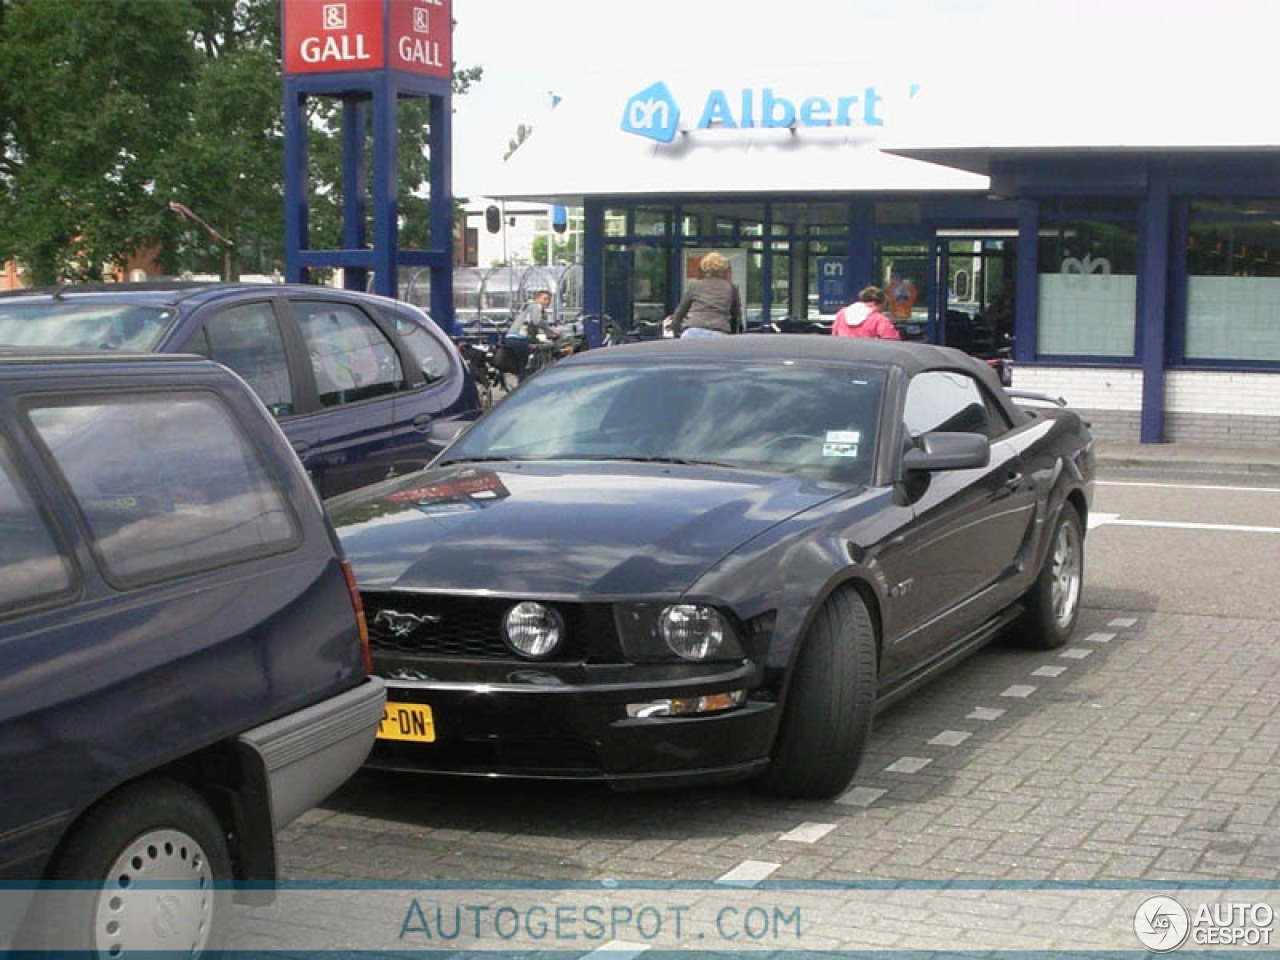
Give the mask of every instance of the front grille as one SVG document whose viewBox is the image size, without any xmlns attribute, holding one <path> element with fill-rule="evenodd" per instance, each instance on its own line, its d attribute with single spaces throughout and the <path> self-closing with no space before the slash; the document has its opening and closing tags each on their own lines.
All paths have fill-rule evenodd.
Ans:
<svg viewBox="0 0 1280 960">
<path fill-rule="evenodd" d="M 514 654 L 503 641 L 502 619 L 508 609 L 520 599 L 459 597 L 436 595 L 367 592 L 362 594 L 372 650 L 386 654 L 446 658 L 526 661 Z M 551 662 L 609 661 L 617 658 L 610 654 L 618 648 L 611 608 L 606 604 L 558 604 L 550 604 L 564 617 L 568 635 Z"/>
</svg>

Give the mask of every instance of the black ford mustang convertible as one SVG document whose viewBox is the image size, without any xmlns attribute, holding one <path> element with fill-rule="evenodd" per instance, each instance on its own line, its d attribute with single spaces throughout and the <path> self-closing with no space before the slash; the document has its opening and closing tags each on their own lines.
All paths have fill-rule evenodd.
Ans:
<svg viewBox="0 0 1280 960">
<path fill-rule="evenodd" d="M 429 469 L 330 501 L 331 512 L 357 574 L 378 672 L 388 683 L 388 711 L 370 762 L 380 767 L 470 774 L 602 779 L 617 787 L 752 777 L 771 792 L 798 797 L 832 796 L 851 782 L 877 710 L 1001 633 L 1044 648 L 1064 644 L 1077 619 L 1094 464 L 1091 434 L 1074 412 L 1016 406 L 988 367 L 953 350 L 918 344 L 780 335 L 708 338 L 601 349 L 566 359 L 528 382 L 449 446 Z"/>
</svg>

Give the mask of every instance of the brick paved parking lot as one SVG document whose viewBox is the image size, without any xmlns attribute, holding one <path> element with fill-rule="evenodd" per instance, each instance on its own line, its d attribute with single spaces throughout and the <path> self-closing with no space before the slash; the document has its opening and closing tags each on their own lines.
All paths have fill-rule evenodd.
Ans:
<svg viewBox="0 0 1280 960">
<path fill-rule="evenodd" d="M 744 886 L 781 881 L 888 880 L 957 881 L 1276 881 L 1280 852 L 1280 779 L 1275 772 L 1280 739 L 1280 610 L 1271 618 L 1183 612 L 1161 598 L 1178 596 L 1176 578 L 1194 569 L 1194 556 L 1151 595 L 1144 610 L 1102 607 L 1119 596 L 1135 530 L 1114 524 L 1091 532 L 1087 606 L 1071 645 L 1059 651 L 1033 653 L 994 646 L 880 716 L 855 786 L 833 803 L 781 801 L 756 795 L 746 786 L 620 795 L 592 786 L 444 780 L 363 773 L 282 837 L 283 872 L 294 879 L 378 881 L 675 881 Z M 1125 491 L 1103 489 L 1096 510 L 1121 503 Z"/>
</svg>

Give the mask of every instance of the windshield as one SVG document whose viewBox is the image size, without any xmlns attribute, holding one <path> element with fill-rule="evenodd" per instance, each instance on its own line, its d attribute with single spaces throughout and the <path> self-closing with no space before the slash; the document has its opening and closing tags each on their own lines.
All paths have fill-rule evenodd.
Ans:
<svg viewBox="0 0 1280 960">
<path fill-rule="evenodd" d="M 555 366 L 527 384 L 482 419 L 440 462 L 474 459 L 599 460 L 646 460 L 708 463 L 778 472 L 795 472 L 840 483 L 865 484 L 870 477 L 884 377 L 879 369 L 848 365 L 786 361 L 745 363 L 671 362 Z"/>
<path fill-rule="evenodd" d="M 53 347 L 57 348 L 146 352 L 153 350 L 175 317 L 175 310 L 130 304 L 108 303 L 93 304 L 47 301 L 36 303 L 0 303 L 0 347 Z"/>
</svg>

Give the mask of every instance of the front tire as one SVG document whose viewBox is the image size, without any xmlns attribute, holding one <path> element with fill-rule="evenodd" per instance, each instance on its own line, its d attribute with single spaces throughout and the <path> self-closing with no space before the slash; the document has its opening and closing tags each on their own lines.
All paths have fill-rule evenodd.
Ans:
<svg viewBox="0 0 1280 960">
<path fill-rule="evenodd" d="M 226 836 L 215 814 L 195 790 L 173 781 L 155 779 L 126 786 L 91 810 L 73 829 L 59 853 L 49 878 L 56 884 L 47 894 L 39 932 L 47 950 L 70 950 L 99 957 L 126 956 L 142 951 L 179 952 L 187 957 L 211 957 L 222 947 L 228 932 L 232 871 Z"/>
<path fill-rule="evenodd" d="M 761 790 L 779 796 L 810 799 L 828 798 L 842 792 L 853 779 L 870 735 L 876 685 L 876 642 L 874 620 L 859 593 L 846 588 L 832 595 L 818 612 L 803 641 L 788 693 L 778 736 L 773 748 L 771 765 L 756 783 Z"/>
<path fill-rule="evenodd" d="M 1053 531 L 1047 556 L 1035 583 L 1024 597 L 1025 611 L 1015 626 L 1014 636 L 1021 645 L 1036 649 L 1047 650 L 1059 648 L 1067 642 L 1078 620 L 1084 573 L 1084 548 L 1083 525 L 1078 510 L 1069 503 L 1063 506 Z"/>
</svg>

